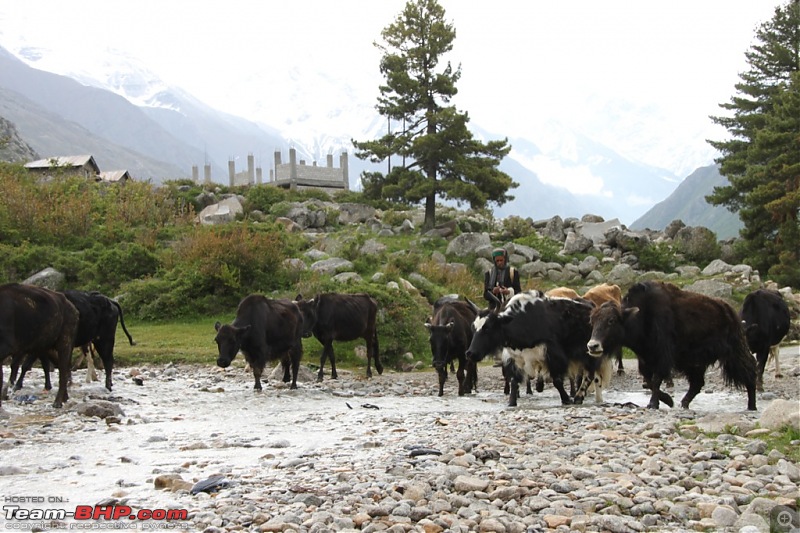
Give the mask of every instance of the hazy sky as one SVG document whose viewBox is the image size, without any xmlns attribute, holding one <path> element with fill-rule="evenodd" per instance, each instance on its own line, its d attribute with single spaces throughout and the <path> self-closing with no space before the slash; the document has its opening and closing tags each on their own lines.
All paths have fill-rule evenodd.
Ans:
<svg viewBox="0 0 800 533">
<path fill-rule="evenodd" d="M 629 145 L 644 142 L 641 138 L 626 139 L 625 128 L 635 131 L 636 110 L 658 118 L 646 127 L 654 134 L 653 142 L 669 143 L 674 136 L 712 132 L 708 115 L 719 113 L 718 104 L 730 100 L 740 72 L 746 67 L 744 52 L 752 45 L 755 27 L 771 18 L 778 0 L 673 0 L 669 2 L 606 0 L 495 0 L 491 2 L 440 0 L 457 32 L 452 59 L 463 68 L 456 105 L 484 128 L 508 136 L 523 136 L 540 120 L 552 117 Z M 110 45 L 138 58 L 157 75 L 220 109 L 236 112 L 244 103 L 230 98 L 230 87 L 258 67 L 279 69 L 298 64 L 347 79 L 361 97 L 374 102 L 381 79 L 378 70 L 379 51 L 371 45 L 402 10 L 405 0 L 294 0 L 285 2 L 233 0 L 210 2 L 162 0 L 111 1 L 3 0 L 0 4 L 0 45 L 19 44 L 22 38 L 31 45 L 45 45 L 90 62 L 92 51 Z M 608 118 L 620 115 L 620 123 Z"/>
</svg>

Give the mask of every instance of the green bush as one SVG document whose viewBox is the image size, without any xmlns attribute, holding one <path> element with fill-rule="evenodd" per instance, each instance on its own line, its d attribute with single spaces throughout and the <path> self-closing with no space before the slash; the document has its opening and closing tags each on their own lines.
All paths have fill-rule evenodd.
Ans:
<svg viewBox="0 0 800 533">
<path fill-rule="evenodd" d="M 379 347 L 383 362 L 388 368 L 398 367 L 403 354 L 410 352 L 414 354 L 415 359 L 430 362 L 431 358 L 427 332 L 423 326 L 425 320 L 431 311 L 430 306 L 424 299 L 402 290 L 390 290 L 383 281 L 379 284 L 366 281 L 348 285 L 344 287 L 328 278 L 312 274 L 296 285 L 297 292 L 307 298 L 312 297 L 316 294 L 327 292 L 367 293 L 377 301 L 379 310 L 377 327 L 379 339 Z M 357 344 L 363 344 L 363 340 L 350 343 L 333 343 L 337 359 L 351 363 L 355 362 L 352 347 Z M 318 348 L 311 353 L 319 354 Z"/>
<path fill-rule="evenodd" d="M 533 225 L 528 220 L 518 216 L 510 216 L 503 220 L 502 231 L 504 238 L 512 240 L 517 239 L 521 239 L 530 236 L 534 231 Z"/>
<path fill-rule="evenodd" d="M 106 293 L 114 293 L 122 283 L 130 280 L 143 278 L 155 275 L 159 269 L 160 263 L 158 255 L 137 243 L 123 243 L 117 246 L 110 247 L 106 246 L 95 246 L 91 252 L 96 261 L 93 271 L 93 276 L 98 286 L 96 290 Z"/>
<path fill-rule="evenodd" d="M 249 188 L 245 195 L 251 209 L 256 209 L 266 213 L 270 213 L 273 205 L 287 201 L 288 195 L 287 191 L 278 187 L 263 185 Z"/>
<path fill-rule="evenodd" d="M 562 244 L 550 238 L 542 236 L 535 232 L 532 232 L 524 236 L 514 239 L 513 242 L 530 247 L 538 251 L 541 255 L 541 260 L 548 262 L 557 262 L 561 264 L 565 264 L 566 258 L 558 253 L 562 248 Z"/>
<path fill-rule="evenodd" d="M 675 244 L 675 252 L 682 254 L 690 262 L 697 264 L 706 264 L 720 257 L 721 253 L 721 248 L 716 238 L 716 234 L 707 228 L 697 227 L 690 232 L 684 231 L 679 231 L 674 240 Z"/>
<path fill-rule="evenodd" d="M 642 245 L 638 245 L 633 251 L 639 260 L 639 265 L 640 269 L 650 271 L 659 271 L 669 273 L 673 271 L 675 267 L 675 254 L 668 244 L 662 242 L 660 243 L 653 243 Z"/>
</svg>

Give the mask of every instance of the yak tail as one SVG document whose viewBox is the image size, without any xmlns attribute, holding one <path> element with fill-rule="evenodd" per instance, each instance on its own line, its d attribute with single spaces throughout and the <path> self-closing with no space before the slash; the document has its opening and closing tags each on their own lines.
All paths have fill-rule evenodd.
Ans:
<svg viewBox="0 0 800 533">
<path fill-rule="evenodd" d="M 129 340 L 130 345 L 136 345 L 136 342 L 132 338 L 125 325 L 123 313 L 121 305 L 116 301 L 112 299 L 108 300 L 115 306 L 116 306 L 119 312 L 120 323 L 125 334 Z"/>
<path fill-rule="evenodd" d="M 757 373 L 756 360 L 751 353 L 747 344 L 743 329 L 739 326 L 735 331 L 731 332 L 731 342 L 727 356 L 721 362 L 723 380 L 727 386 L 732 386 L 738 388 L 748 388 L 755 387 Z"/>
</svg>

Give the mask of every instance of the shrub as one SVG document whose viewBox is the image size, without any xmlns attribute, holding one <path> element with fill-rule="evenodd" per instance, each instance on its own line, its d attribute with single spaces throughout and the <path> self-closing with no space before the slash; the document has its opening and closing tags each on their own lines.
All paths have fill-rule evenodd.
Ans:
<svg viewBox="0 0 800 533">
<path fill-rule="evenodd" d="M 535 232 L 531 232 L 525 236 L 514 239 L 513 242 L 531 247 L 539 252 L 541 256 L 541 260 L 548 262 L 557 262 L 562 264 L 566 261 L 565 257 L 558 254 L 562 248 L 562 244 L 550 238 L 542 236 Z"/>
<path fill-rule="evenodd" d="M 265 213 L 270 213 L 273 205 L 286 201 L 288 196 L 287 191 L 279 187 L 269 186 L 256 186 L 248 189 L 245 196 L 250 205 L 250 209 L 257 209 Z"/>
<path fill-rule="evenodd" d="M 693 228 L 684 228 L 678 231 L 674 240 L 676 252 L 683 254 L 688 261 L 698 264 L 706 264 L 720 257 L 721 253 L 721 249 L 714 232 L 704 227 L 697 227 Z"/>
<path fill-rule="evenodd" d="M 535 231 L 531 222 L 518 216 L 509 216 L 503 220 L 502 231 L 504 238 L 512 240 L 523 238 L 530 235 Z"/>
<path fill-rule="evenodd" d="M 120 245 L 111 247 L 105 246 L 95 246 L 91 252 L 95 262 L 93 272 L 93 276 L 97 284 L 96 290 L 113 293 L 117 290 L 121 284 L 127 281 L 155 275 L 158 271 L 160 264 L 158 256 L 153 252 L 138 243 L 123 243 Z"/>
<path fill-rule="evenodd" d="M 634 254 L 638 257 L 640 269 L 647 270 L 658 271 L 668 273 L 673 271 L 675 267 L 675 257 L 674 253 L 668 244 L 663 242 L 653 244 L 639 245 L 633 250 Z"/>
<path fill-rule="evenodd" d="M 283 250 L 283 232 L 271 227 L 262 231 L 251 224 L 234 224 L 227 226 L 197 227 L 174 246 L 176 265 L 185 271 L 194 273 L 200 282 L 213 292 L 262 290 L 281 285 L 278 278 L 282 270 L 281 263 L 285 257 Z"/>
<path fill-rule="evenodd" d="M 389 368 L 399 366 L 403 354 L 410 352 L 419 360 L 430 364 L 430 351 L 427 333 L 423 325 L 431 310 L 429 305 L 420 297 L 404 291 L 392 290 L 382 283 L 363 282 L 349 285 L 345 289 L 328 277 L 311 274 L 296 285 L 299 293 L 306 297 L 325 292 L 367 293 L 377 301 L 379 310 L 378 319 L 379 352 L 384 363 Z M 352 346 L 360 341 L 352 343 L 334 343 L 334 349 L 338 360 L 353 362 Z"/>
</svg>

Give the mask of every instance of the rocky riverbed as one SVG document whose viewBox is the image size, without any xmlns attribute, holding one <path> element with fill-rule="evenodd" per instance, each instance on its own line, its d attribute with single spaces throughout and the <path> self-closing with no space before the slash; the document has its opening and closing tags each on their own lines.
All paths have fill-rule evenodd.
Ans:
<svg viewBox="0 0 800 533">
<path fill-rule="evenodd" d="M 614 377 L 603 404 L 596 405 L 592 395 L 582 406 L 561 406 L 554 388 L 520 398 L 518 408 L 507 408 L 498 368 L 480 367 L 478 394 L 458 398 L 453 375 L 440 399 L 433 371 L 387 372 L 368 381 L 359 373 L 339 371 L 340 380 L 317 383 L 309 370 L 295 392 L 272 377 L 261 393 L 252 392 L 252 376 L 240 365 L 224 370 L 209 366 L 163 366 L 116 370 L 114 391 L 110 395 L 101 385 L 81 383 L 85 372 L 77 370 L 70 400 L 61 411 L 51 407 L 52 394 L 41 394 L 42 373 L 30 373 L 26 387 L 3 403 L 0 425 L 0 493 L 5 511 L 0 519 L 5 529 L 100 528 L 165 528 L 189 531 L 457 531 L 461 532 L 588 531 L 632 532 L 647 531 L 767 531 L 799 501 L 799 466 L 763 443 L 770 406 L 800 410 L 800 372 L 797 345 L 782 349 L 783 379 L 765 373 L 765 393 L 758 393 L 758 412 L 746 412 L 746 394 L 722 387 L 716 368 L 708 372 L 706 386 L 689 409 L 645 409 L 648 399 L 632 361 L 626 361 L 627 376 Z M 98 504 L 187 511 L 186 517 L 170 521 L 94 520 L 10 518 L 8 507 L 73 511 L 78 506 Z M 670 393 L 679 401 L 687 386 L 679 377 Z M 211 478 L 212 488 L 193 494 L 192 487 Z"/>
</svg>

